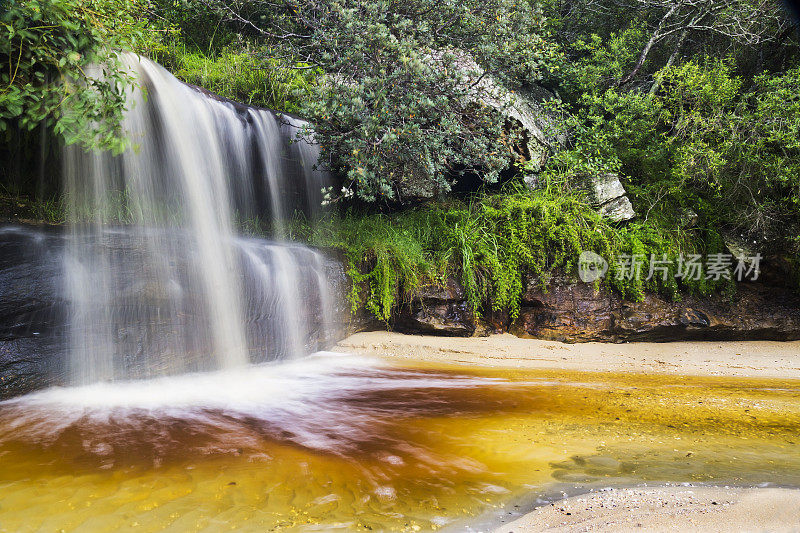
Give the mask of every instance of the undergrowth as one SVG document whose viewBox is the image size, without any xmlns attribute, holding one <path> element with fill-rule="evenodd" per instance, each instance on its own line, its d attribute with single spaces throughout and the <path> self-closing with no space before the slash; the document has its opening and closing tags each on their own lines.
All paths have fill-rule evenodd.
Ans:
<svg viewBox="0 0 800 533">
<path fill-rule="evenodd" d="M 150 51 L 150 55 L 169 69 L 175 76 L 183 81 L 202 87 L 216 94 L 245 104 L 269 108 L 290 113 L 300 112 L 300 102 L 305 98 L 310 85 L 316 82 L 319 73 L 305 65 L 298 65 L 300 69 L 286 68 L 276 59 L 270 57 L 268 51 L 258 50 L 231 51 L 226 49 L 216 55 L 210 55 L 197 51 L 188 51 L 178 45 Z"/>
<path fill-rule="evenodd" d="M 62 200 L 57 197 L 53 197 L 39 200 L 0 184 L 0 219 L 49 224 L 62 224 L 67 220 Z"/>
<path fill-rule="evenodd" d="M 609 270 L 602 283 L 631 300 L 640 300 L 648 288 L 676 300 L 683 291 L 707 294 L 714 290 L 730 290 L 732 286 L 728 280 L 677 280 L 675 276 L 678 255 L 722 252 L 722 239 L 712 230 L 697 230 L 704 235 L 690 234 L 675 228 L 665 228 L 652 223 L 635 223 L 619 226 L 605 220 L 579 196 L 536 191 L 515 190 L 500 194 L 479 196 L 469 202 L 438 203 L 394 214 L 365 214 L 351 211 L 331 216 L 312 225 L 299 221 L 294 224 L 293 237 L 315 246 L 338 249 L 344 252 L 353 286 L 349 298 L 354 312 L 363 306 L 380 320 L 388 321 L 398 306 L 408 302 L 415 291 L 425 286 L 442 286 L 450 275 L 460 280 L 468 302 L 476 316 L 488 310 L 508 312 L 512 321 L 519 314 L 522 298 L 528 284 L 535 283 L 546 290 L 550 277 L 557 272 L 575 275 L 580 252 L 593 251 L 609 261 Z M 639 254 L 645 258 L 639 271 L 628 277 L 618 261 L 626 255 Z M 657 272 L 649 281 L 650 256 L 669 263 L 667 276 Z"/>
</svg>

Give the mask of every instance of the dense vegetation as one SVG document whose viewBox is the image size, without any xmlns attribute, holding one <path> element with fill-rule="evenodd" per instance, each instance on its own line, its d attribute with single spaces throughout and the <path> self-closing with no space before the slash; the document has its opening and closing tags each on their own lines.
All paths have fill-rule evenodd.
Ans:
<svg viewBox="0 0 800 533">
<path fill-rule="evenodd" d="M 23 131 L 44 127 L 64 140 L 102 148 L 123 149 L 118 127 L 129 79 L 118 67 L 112 50 L 130 49 L 157 59 L 179 77 L 235 100 L 302 114 L 312 119 L 324 150 L 320 163 L 337 172 L 342 182 L 326 196 L 336 210 L 314 226 L 297 222 L 294 236 L 345 251 L 355 283 L 351 301 L 388 321 L 394 307 L 420 285 L 458 275 L 476 312 L 492 308 L 516 313 L 526 277 L 544 283 L 554 269 L 572 271 L 581 250 L 593 250 L 613 261 L 607 284 L 630 298 L 639 298 L 647 287 L 678 298 L 681 291 L 731 290 L 727 280 L 621 279 L 613 275 L 615 256 L 633 253 L 673 258 L 681 254 L 722 252 L 731 240 L 754 252 L 776 254 L 797 264 L 800 248 L 800 68 L 796 20 L 774 0 L 565 0 L 407 0 L 245 0 L 29 0 L 9 2 L 0 18 L 0 129 L 9 151 Z M 553 130 L 546 164 L 530 160 L 521 130 L 507 119 L 508 94 L 528 94 L 532 88 L 545 88 L 552 96 L 543 106 Z M 639 216 L 629 223 L 613 223 L 595 213 L 574 178 L 612 172 L 619 175 Z M 46 199 L 38 211 L 58 220 L 58 200 Z M 538 189 L 524 189 L 521 176 L 535 173 Z M 104 65 L 105 78 L 88 65 Z"/>
<path fill-rule="evenodd" d="M 143 36 L 142 23 L 134 17 L 131 2 L 113 0 L 101 3 L 79 0 L 71 1 L 30 0 L 23 2 L 12 2 L 1 18 L 0 61 L 4 67 L 0 73 L 0 129 L 8 138 L 18 136 L 20 131 L 31 130 L 43 124 L 70 143 L 81 142 L 90 147 L 120 149 L 124 143 L 119 127 L 125 105 L 125 87 L 133 81 L 120 67 L 113 49 L 135 47 L 137 38 Z"/>
<path fill-rule="evenodd" d="M 520 303 L 528 279 L 546 288 L 551 276 L 557 272 L 574 272 L 579 255 L 585 250 L 592 250 L 610 259 L 623 254 L 670 258 L 669 275 L 648 277 L 647 266 L 643 275 L 627 277 L 617 262 L 611 261 L 606 282 L 625 297 L 635 300 L 643 296 L 646 289 L 660 292 L 670 297 L 678 297 L 680 289 L 676 275 L 677 255 L 703 251 L 704 244 L 687 234 L 647 224 L 633 223 L 623 227 L 615 227 L 578 197 L 535 193 L 521 189 L 473 198 L 472 202 L 448 201 L 388 215 L 346 213 L 312 225 L 297 223 L 295 236 L 319 246 L 345 250 L 350 276 L 355 282 L 350 297 L 354 311 L 363 306 L 376 317 L 388 322 L 396 305 L 409 301 L 415 290 L 426 285 L 443 285 L 450 275 L 461 281 L 469 304 L 477 315 L 490 310 L 507 312 L 513 320 L 520 309 Z M 700 293 L 729 289 L 732 281 L 724 279 L 686 279 L 681 287 Z M 716 241 L 708 251 L 722 252 L 721 242 Z"/>
</svg>

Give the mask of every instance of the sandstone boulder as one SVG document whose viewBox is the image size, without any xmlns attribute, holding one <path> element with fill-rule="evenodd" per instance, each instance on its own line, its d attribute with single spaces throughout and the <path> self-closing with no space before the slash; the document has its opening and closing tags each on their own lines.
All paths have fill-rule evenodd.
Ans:
<svg viewBox="0 0 800 533">
<path fill-rule="evenodd" d="M 615 222 L 630 220 L 636 216 L 634 210 L 618 175 L 614 173 L 602 173 L 594 175 L 576 175 L 572 179 L 573 186 L 586 192 L 589 201 L 602 215 Z"/>
</svg>

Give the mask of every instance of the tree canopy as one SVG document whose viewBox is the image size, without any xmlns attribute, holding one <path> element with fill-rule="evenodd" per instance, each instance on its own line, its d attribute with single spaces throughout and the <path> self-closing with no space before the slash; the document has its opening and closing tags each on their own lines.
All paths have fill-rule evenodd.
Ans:
<svg viewBox="0 0 800 533">
<path fill-rule="evenodd" d="M 487 87 L 477 81 L 488 74 L 513 88 L 538 81 L 557 53 L 544 37 L 544 18 L 540 10 L 517 0 L 414 1 L 306 0 L 280 3 L 253 1 L 235 4 L 221 0 L 202 0 L 202 4 L 223 20 L 260 39 L 301 66 L 319 72 L 319 77 L 304 97 L 300 111 L 312 119 L 324 152 L 324 163 L 347 177 L 340 191 L 333 191 L 332 199 L 354 196 L 369 201 L 446 193 L 459 173 L 478 172 L 491 183 L 511 164 L 515 132 L 505 131 L 503 114 L 485 103 Z"/>
</svg>

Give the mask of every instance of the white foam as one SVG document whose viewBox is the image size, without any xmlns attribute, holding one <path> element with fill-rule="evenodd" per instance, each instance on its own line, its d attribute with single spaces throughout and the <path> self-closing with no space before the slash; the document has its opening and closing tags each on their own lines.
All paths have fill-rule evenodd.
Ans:
<svg viewBox="0 0 800 533">
<path fill-rule="evenodd" d="M 75 387 L 49 389 L 5 402 L 31 406 L 48 404 L 53 407 L 108 410 L 123 409 L 170 410 L 203 408 L 248 411 L 256 407 L 262 409 L 271 405 L 283 405 L 295 399 L 307 400 L 311 395 L 324 397 L 335 383 L 337 390 L 363 386 L 362 379 L 336 375 L 358 369 L 373 369 L 382 365 L 379 361 L 362 357 L 341 355 L 330 352 L 319 352 L 308 357 L 288 362 L 264 364 L 204 373 L 196 373 L 142 380 L 97 383 Z"/>
<path fill-rule="evenodd" d="M 145 429 L 143 438 L 155 441 L 162 438 L 158 432 L 178 420 L 210 435 L 222 447 L 230 447 L 232 442 L 244 443 L 265 434 L 311 448 L 343 453 L 374 437 L 397 417 L 412 416 L 427 408 L 402 391 L 426 389 L 472 388 L 503 383 L 491 378 L 422 372 L 393 368 L 377 359 L 320 352 L 298 360 L 217 371 L 135 381 L 102 383 L 66 388 L 54 388 L 0 403 L 0 443 L 8 439 L 53 442 L 68 428 L 90 428 L 95 448 L 118 428 Z M 384 391 L 392 391 L 390 403 L 376 405 L 364 399 Z"/>
</svg>

